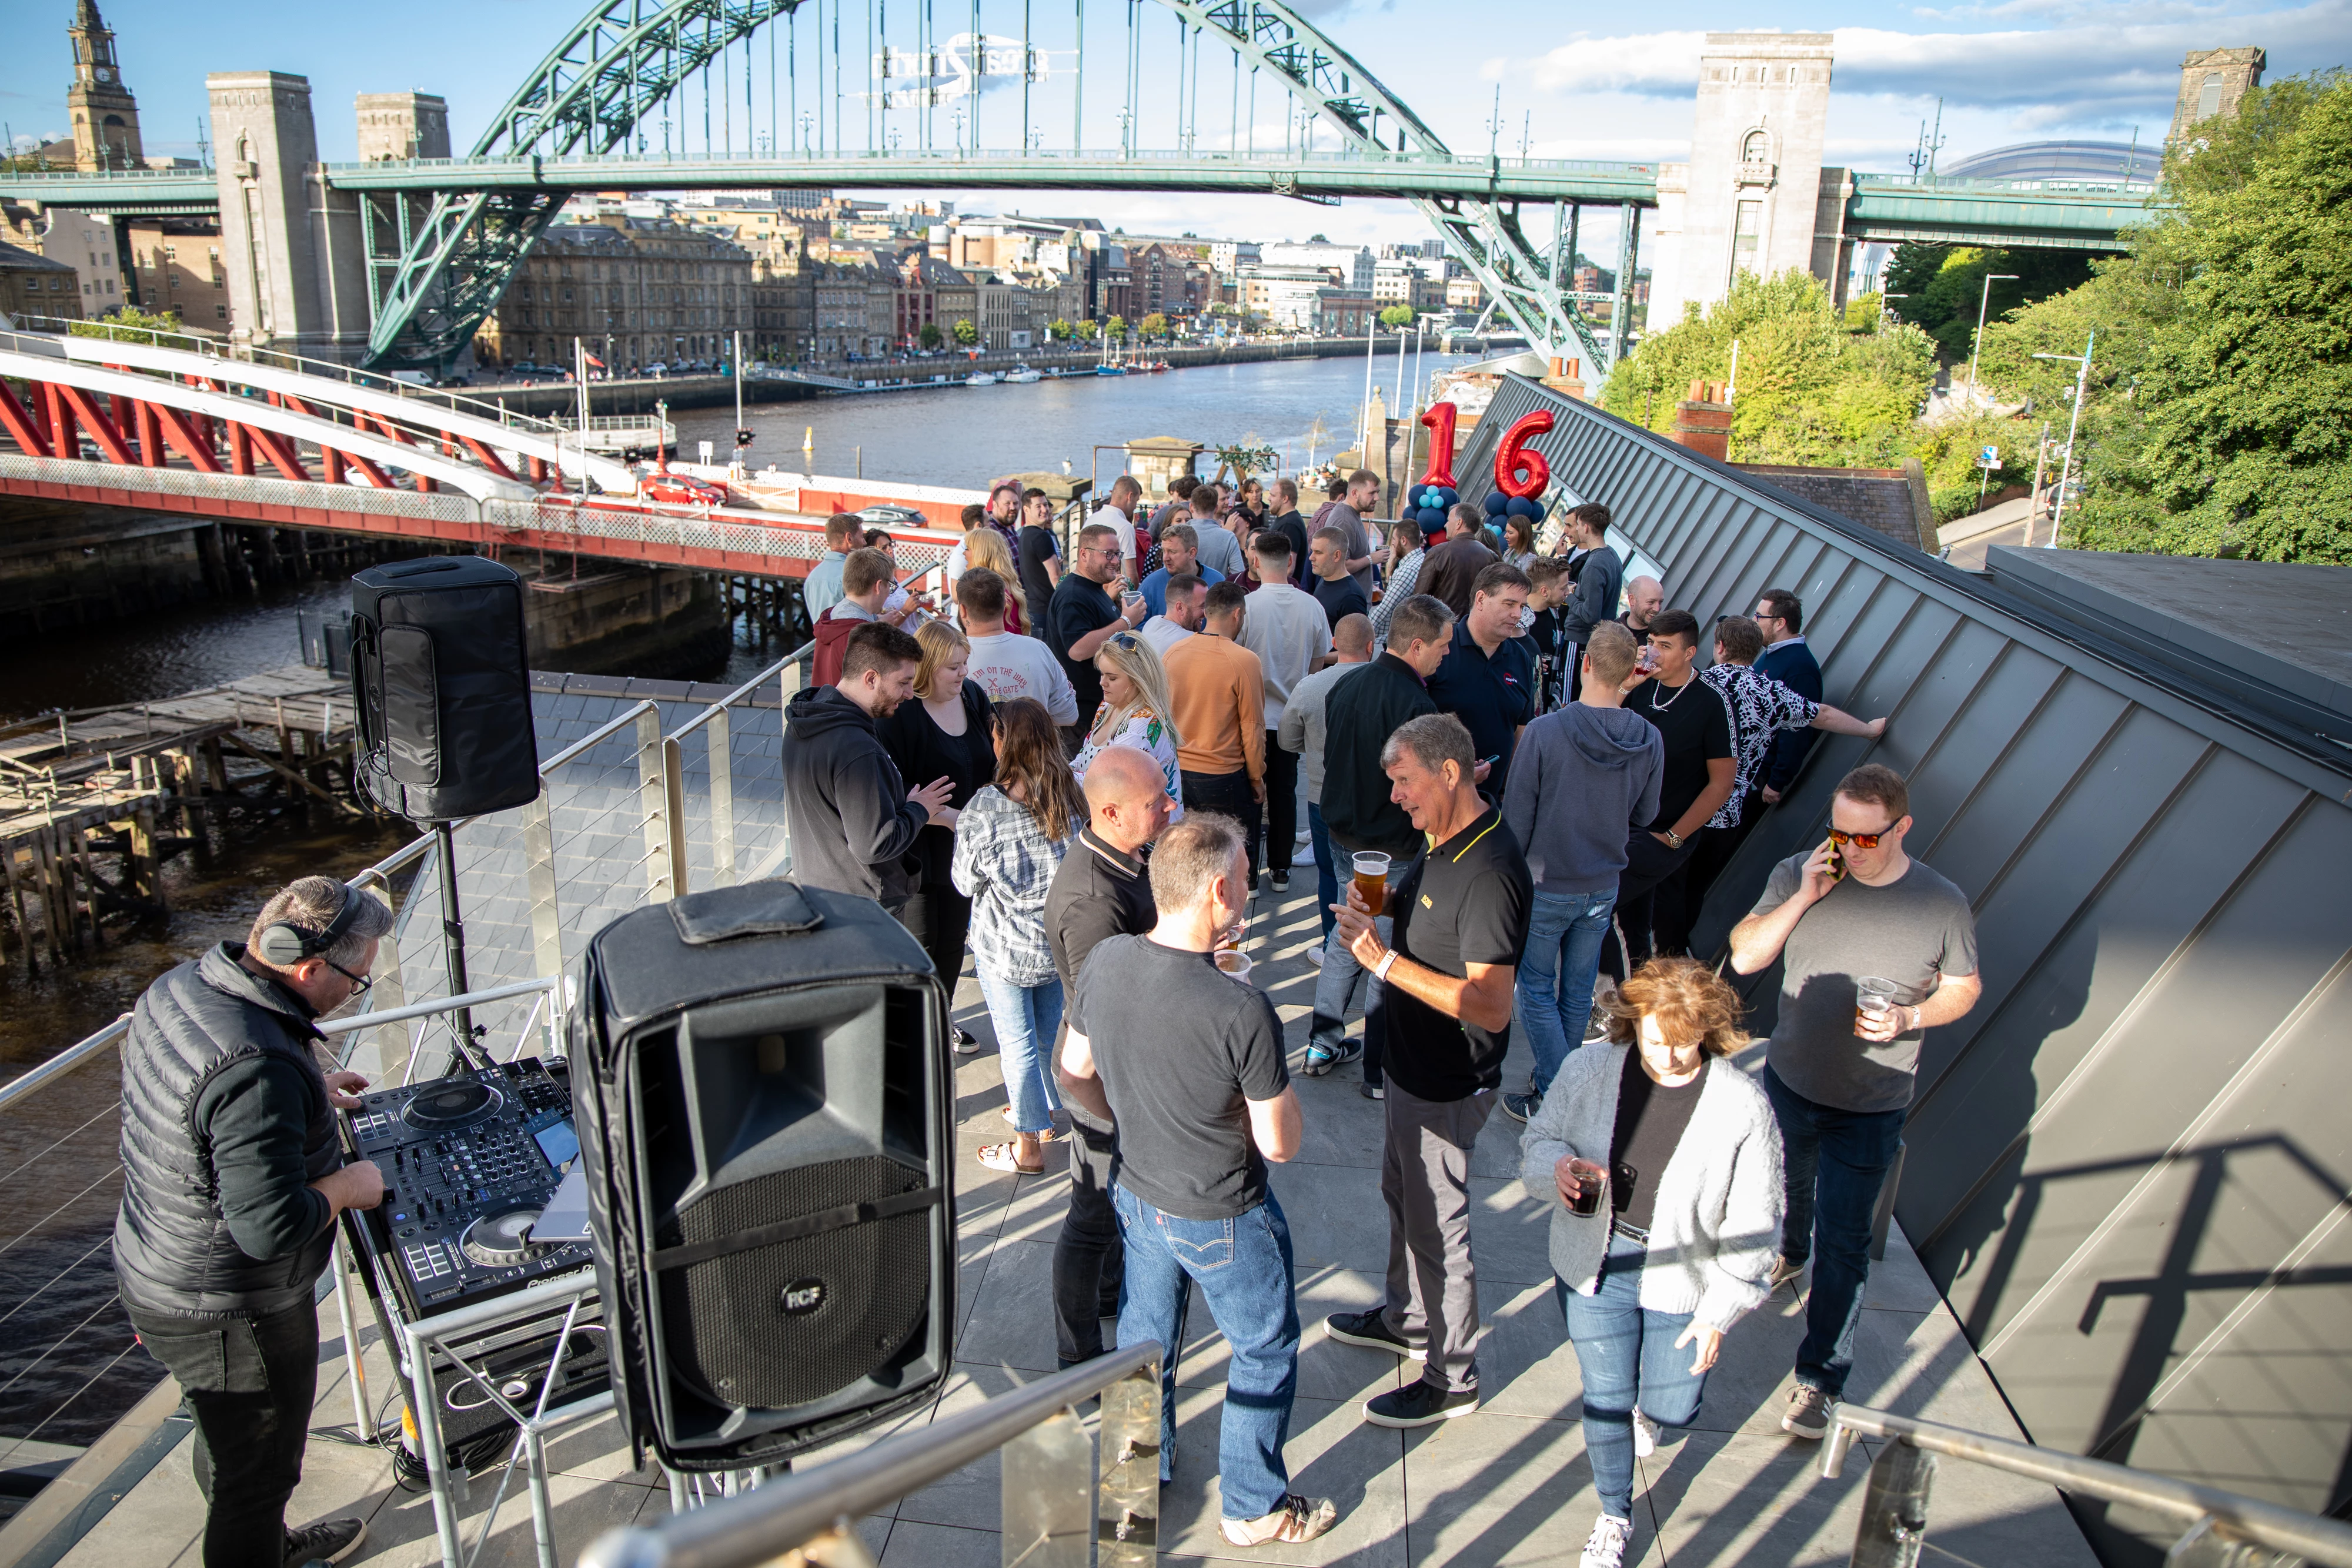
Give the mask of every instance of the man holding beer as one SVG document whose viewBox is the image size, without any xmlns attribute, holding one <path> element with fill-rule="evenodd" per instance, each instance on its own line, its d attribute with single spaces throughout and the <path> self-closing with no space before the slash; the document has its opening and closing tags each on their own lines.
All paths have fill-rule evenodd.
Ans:
<svg viewBox="0 0 2352 1568">
<path fill-rule="evenodd" d="M 1338 916 L 1338 937 L 1383 987 L 1387 1038 L 1384 1149 L 1381 1188 L 1391 1225 L 1385 1303 L 1370 1312 L 1333 1314 L 1327 1322 L 1333 1339 L 1426 1360 L 1421 1379 L 1366 1402 L 1366 1419 L 1390 1428 L 1424 1426 L 1475 1411 L 1479 1394 L 1475 1353 L 1480 1324 L 1470 1231 L 1469 1159 L 1477 1136 L 1495 1103 L 1513 1014 L 1515 968 L 1528 933 L 1533 883 L 1518 843 L 1478 790 L 1471 733 L 1451 715 L 1429 715 L 1411 720 L 1391 736 L 1381 758 L 1393 793 L 1424 845 L 1387 898 L 1395 944 L 1382 941 L 1368 892 L 1385 889 L 1385 878 L 1361 868 Z"/>
<path fill-rule="evenodd" d="M 1818 1251 L 1784 1431 L 1819 1440 L 1849 1372 L 1868 1266 L 1871 1226 L 1882 1183 L 1895 1160 L 1925 1028 L 1958 1021 L 1981 996 L 1970 904 L 1957 886 L 1903 852 L 1911 820 L 1904 779 L 1886 767 L 1870 763 L 1844 775 L 1832 800 L 1829 837 L 1807 852 L 1778 863 L 1755 910 L 1730 933 L 1731 964 L 1739 974 L 1756 974 L 1777 958 L 1785 959 L 1779 1009 L 1762 1080 L 1782 1134 L 1788 1201 L 1774 1286 L 1797 1277 Z"/>
</svg>

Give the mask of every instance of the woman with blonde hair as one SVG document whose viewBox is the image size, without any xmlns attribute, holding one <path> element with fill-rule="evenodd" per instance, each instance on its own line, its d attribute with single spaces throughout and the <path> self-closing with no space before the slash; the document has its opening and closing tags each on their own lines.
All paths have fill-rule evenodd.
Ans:
<svg viewBox="0 0 2352 1568">
<path fill-rule="evenodd" d="M 1133 632 L 1120 632 L 1106 642 L 1093 661 L 1102 681 L 1103 698 L 1086 740 L 1070 764 L 1073 776 L 1081 785 L 1094 758 L 1109 746 L 1127 745 L 1148 753 L 1160 767 L 1170 796 L 1180 803 L 1171 809 L 1171 822 L 1182 820 L 1178 750 L 1181 739 L 1173 721 L 1169 685 L 1163 664 L 1154 648 Z"/>
<path fill-rule="evenodd" d="M 980 1148 L 980 1163 L 992 1170 L 1029 1176 L 1043 1173 L 1042 1144 L 1052 1134 L 1052 1112 L 1059 1105 L 1049 1058 L 1065 1004 L 1044 920 L 1046 894 L 1066 849 L 1089 815 L 1066 759 L 1059 733 L 1045 707 L 1031 698 L 1013 698 L 995 707 L 996 780 L 977 791 L 958 818 L 951 871 L 954 886 L 973 902 L 970 937 L 976 972 L 997 1041 L 1014 1141 Z"/>
<path fill-rule="evenodd" d="M 1608 1041 L 1571 1051 L 1522 1135 L 1522 1180 L 1528 1192 L 1555 1197 L 1549 1250 L 1568 1332 L 1581 1367 L 1583 1437 L 1602 1511 L 1582 1552 L 1582 1568 L 1621 1568 L 1633 1531 L 1631 1503 L 1635 1458 L 1654 1449 L 1660 1427 L 1685 1427 L 1696 1416 L 1725 1332 L 1769 1297 L 1784 1205 L 1780 1134 L 1764 1091 L 1745 1073 L 1717 1061 L 1747 1044 L 1738 996 L 1705 966 L 1685 957 L 1649 960 L 1607 1002 Z"/>
<path fill-rule="evenodd" d="M 957 819 L 977 792 L 996 776 L 997 764 L 992 737 L 994 708 L 979 684 L 966 679 L 971 646 L 963 632 L 935 617 L 925 622 L 915 634 L 921 652 L 914 689 L 916 700 L 901 703 L 876 725 L 877 734 L 904 779 L 950 779 L 954 785 L 942 814 L 945 821 L 922 828 L 912 853 L 922 872 L 919 885 L 899 916 L 922 943 L 951 999 L 963 965 L 971 915 L 971 902 L 955 887 L 951 874 Z M 951 1029 L 956 1051 L 968 1054 L 977 1051 L 978 1042 L 965 1029 Z"/>
<path fill-rule="evenodd" d="M 997 573 L 1004 580 L 1006 600 L 1005 632 L 1028 635 L 1024 622 L 1025 597 L 1010 547 L 993 528 L 985 527 L 968 531 L 964 544 L 968 563 L 967 569 L 983 568 Z"/>
</svg>

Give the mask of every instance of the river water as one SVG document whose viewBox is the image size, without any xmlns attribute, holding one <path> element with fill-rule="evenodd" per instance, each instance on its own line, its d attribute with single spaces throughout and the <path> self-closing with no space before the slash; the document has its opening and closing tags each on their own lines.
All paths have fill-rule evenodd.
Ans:
<svg viewBox="0 0 2352 1568">
<path fill-rule="evenodd" d="M 1174 435 L 1203 443 L 1271 444 L 1286 472 L 1350 444 L 1366 380 L 1364 359 L 1293 361 L 1188 369 L 1148 375 L 843 397 L 747 410 L 753 464 L 976 489 L 1004 472 L 1054 470 L 1095 474 L 1097 445 L 1116 449 L 1133 438 Z M 120 1185 L 114 1168 L 116 1075 L 103 1064 L 86 1069 L 0 1119 L 0 1469 L 22 1438 L 83 1446 L 153 1385 L 154 1365 L 132 1346 L 113 1296 L 107 1244 Z M 147 928 L 110 933 L 110 946 L 92 961 L 29 977 L 16 961 L 0 972 L 0 1079 L 15 1076 L 125 1011 L 156 974 L 225 936 L 240 938 L 265 896 L 278 884 L 311 872 L 347 875 L 389 852 L 413 835 L 401 824 L 364 829 L 306 820 L 300 811 L 212 831 L 202 853 L 177 856 L 166 870 L 165 885 L 173 914 Z M 252 600 L 214 602 L 0 650 L 0 719 L 65 708 L 153 701 L 299 659 L 295 617 L 348 605 L 348 589 L 336 581 L 266 591 Z M 679 436 L 689 456 L 698 439 L 732 444 L 732 408 L 677 413 Z M 746 677 L 776 654 L 748 641 L 706 678 Z M 1379 357 L 1370 379 L 1393 398 L 1399 367 L 1393 352 Z M 1124 455 L 1106 449 L 1098 471 L 1107 484 Z M 1433 353 L 1422 374 L 1433 376 L 1443 362 Z"/>
</svg>

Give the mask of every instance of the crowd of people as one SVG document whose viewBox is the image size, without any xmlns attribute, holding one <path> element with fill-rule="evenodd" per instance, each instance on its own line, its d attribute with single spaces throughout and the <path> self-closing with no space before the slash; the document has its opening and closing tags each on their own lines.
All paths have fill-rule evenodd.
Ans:
<svg viewBox="0 0 2352 1568">
<path fill-rule="evenodd" d="M 1552 532 L 1456 506 L 1438 531 L 1371 518 L 1381 483 L 1359 471 L 1305 517 L 1290 480 L 1235 491 L 1181 476 L 1153 510 L 1124 476 L 1062 547 L 1044 493 L 1005 483 L 967 513 L 945 603 L 889 603 L 891 559 L 845 519 L 820 570 L 819 683 L 791 699 L 784 761 L 799 877 L 879 899 L 916 933 L 951 987 L 969 950 L 1002 1063 L 1010 1136 L 976 1151 L 989 1170 L 1070 1177 L 1053 1272 L 1057 1356 L 1067 1366 L 1101 1353 L 1109 1317 L 1119 1339 L 1180 1343 L 1193 1286 L 1232 1349 L 1219 1457 L 1224 1539 L 1239 1546 L 1307 1541 L 1332 1526 L 1336 1505 L 1293 1491 L 1283 1458 L 1301 1339 L 1286 1221 L 1266 1171 L 1301 1147 L 1299 1086 L 1349 1066 L 1381 1109 L 1390 1259 L 1381 1305 L 1328 1318 L 1326 1336 L 1419 1363 L 1420 1377 L 1365 1402 L 1368 1422 L 1412 1428 L 1476 1411 L 1481 1329 L 1468 1181 L 1473 1148 L 1496 1110 L 1518 1124 L 1524 1186 L 1552 1209 L 1550 1249 L 1601 1504 L 1584 1568 L 1619 1568 L 1631 1542 L 1633 1459 L 1695 1416 L 1726 1332 L 1778 1289 L 1812 1272 L 1784 1430 L 1818 1439 L 1850 1369 L 1873 1218 L 1907 1107 L 1922 1030 L 1965 1015 L 1978 992 L 1968 903 L 1904 848 L 1909 801 L 1897 773 L 1864 764 L 1836 784 L 1821 842 L 1780 863 L 1727 942 L 1738 975 L 1781 966 L 1780 1006 L 1759 1073 L 1715 1065 L 1751 1043 L 1735 988 L 1690 950 L 1700 904 L 1761 814 L 1780 803 L 1819 732 L 1877 738 L 1886 728 L 1826 704 L 1797 595 L 1776 588 L 1708 631 L 1612 547 L 1605 505 L 1574 506 Z M 1300 1053 L 1237 948 L 1259 898 L 1284 895 L 1302 852 L 1316 867 L 1315 997 Z M 1174 1467 L 1173 1357 L 1164 1366 L 1162 1477 Z M 1524 1083 L 1503 1082 L 1515 1023 L 1533 1061 Z"/>
<path fill-rule="evenodd" d="M 1367 1422 L 1412 1428 L 1477 1411 L 1481 1333 L 1468 1174 L 1476 1140 L 1497 1109 L 1517 1123 L 1523 1187 L 1547 1208 L 1558 1301 L 1581 1371 L 1583 1431 L 1600 1503 L 1582 1568 L 1621 1568 L 1633 1540 L 1634 1459 L 1696 1416 L 1726 1333 L 1776 1291 L 1811 1276 L 1782 1429 L 1821 1439 L 1852 1368 L 1874 1219 L 1910 1105 L 1924 1031 L 1964 1018 L 1981 995 L 1969 900 L 1906 848 L 1914 821 L 1903 777 L 1865 762 L 1828 790 L 1822 836 L 1777 864 L 1721 946 L 1738 976 L 1780 968 L 1776 1012 L 1755 1073 L 1725 1061 L 1753 1044 L 1738 992 L 1690 947 L 1694 917 L 1760 815 L 1785 803 L 1821 731 L 1876 738 L 1886 727 L 1826 705 L 1798 595 L 1776 587 L 1708 632 L 1612 547 L 1605 506 L 1575 506 L 1554 544 L 1457 507 L 1438 534 L 1371 519 L 1381 482 L 1360 470 L 1303 517 L 1295 485 L 1175 483 L 1154 510 L 1127 476 L 1063 546 L 1045 495 L 1008 482 L 966 513 L 944 600 L 908 593 L 886 533 L 836 516 L 804 591 L 817 626 L 814 680 L 787 703 L 782 758 L 797 880 L 877 901 L 913 933 L 950 992 L 970 959 L 1002 1066 L 1008 1135 L 975 1151 L 991 1171 L 1069 1177 L 1052 1272 L 1056 1354 L 1068 1366 L 1116 1342 L 1181 1346 L 1195 1287 L 1231 1350 L 1218 1454 L 1223 1538 L 1242 1548 L 1302 1542 L 1332 1528 L 1338 1506 L 1295 1491 L 1285 1458 L 1302 1339 L 1288 1224 L 1267 1171 L 1305 1146 L 1299 1083 L 1357 1063 L 1360 1092 L 1381 1103 L 1389 1261 L 1381 1305 L 1327 1318 L 1325 1336 L 1420 1364 L 1420 1376 L 1365 1401 Z M 170 970 L 139 998 L 123 1045 L 122 1197 L 113 1246 L 120 1296 L 148 1352 L 176 1375 L 194 1416 L 206 1568 L 341 1562 L 365 1537 L 357 1518 L 286 1529 L 317 1383 L 316 1291 L 337 1214 L 383 1201 L 383 1174 L 342 1154 L 335 1123 L 367 1082 L 320 1066 L 318 1019 L 366 991 L 390 914 L 365 894 L 312 876 L 273 895 L 246 936 Z M 1299 851 L 1316 865 L 1315 1002 L 1297 1056 L 1240 941 L 1264 893 L 1285 894 Z M 1173 1477 L 1176 1356 L 1162 1358 L 1160 1473 Z M 1503 1082 L 1515 1023 L 1533 1061 L 1523 1086 Z"/>
</svg>

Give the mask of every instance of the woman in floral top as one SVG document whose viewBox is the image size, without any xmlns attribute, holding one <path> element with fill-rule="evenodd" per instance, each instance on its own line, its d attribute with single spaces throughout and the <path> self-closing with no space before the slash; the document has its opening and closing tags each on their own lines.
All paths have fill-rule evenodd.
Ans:
<svg viewBox="0 0 2352 1568">
<path fill-rule="evenodd" d="M 1171 822 L 1182 820 L 1178 750 L 1181 739 L 1171 720 L 1169 685 L 1162 663 L 1151 645 L 1131 632 L 1118 632 L 1105 643 L 1094 661 L 1102 681 L 1103 699 L 1086 741 L 1070 765 L 1074 776 L 1081 784 L 1093 759 L 1108 746 L 1124 745 L 1147 752 L 1160 765 L 1170 797 L 1180 803 L 1171 808 Z"/>
<path fill-rule="evenodd" d="M 955 887 L 973 901 L 969 947 L 996 1037 L 1015 1139 L 981 1148 L 978 1158 L 991 1169 L 1020 1174 L 1043 1173 L 1042 1144 L 1051 1134 L 1053 1111 L 1058 1104 L 1049 1057 L 1063 1009 L 1063 998 L 1045 926 L 1044 910 L 1050 885 L 1066 848 L 1087 820 L 1087 805 L 1064 759 L 1059 732 L 1042 704 L 1018 697 L 995 707 L 996 781 L 978 791 L 958 816 L 951 873 Z"/>
</svg>

